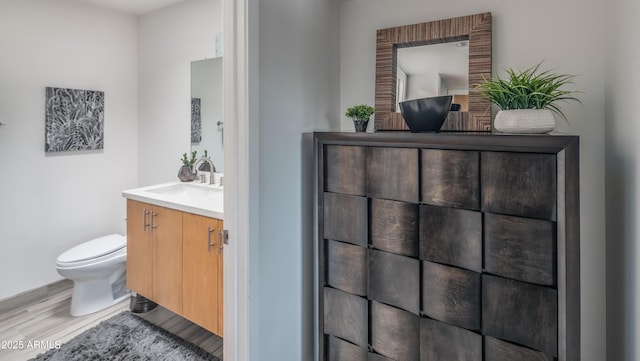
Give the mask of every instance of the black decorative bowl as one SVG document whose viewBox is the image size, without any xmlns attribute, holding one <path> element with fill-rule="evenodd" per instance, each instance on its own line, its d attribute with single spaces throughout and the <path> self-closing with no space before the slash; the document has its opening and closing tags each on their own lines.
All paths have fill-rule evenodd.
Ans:
<svg viewBox="0 0 640 361">
<path fill-rule="evenodd" d="M 439 131 L 447 117 L 449 112 L 452 100 L 452 95 L 447 95 L 410 100 L 399 103 L 402 115 L 411 132 L 435 132 Z"/>
</svg>

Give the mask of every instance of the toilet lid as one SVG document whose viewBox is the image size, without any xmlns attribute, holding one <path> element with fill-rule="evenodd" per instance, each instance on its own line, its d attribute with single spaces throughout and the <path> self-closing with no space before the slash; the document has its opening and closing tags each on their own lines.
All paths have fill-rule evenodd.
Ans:
<svg viewBox="0 0 640 361">
<path fill-rule="evenodd" d="M 74 247 L 63 253 L 58 257 L 57 261 L 64 263 L 72 263 L 91 259 L 103 256 L 114 252 L 126 247 L 126 239 L 123 235 L 116 234 L 100 237 L 86 242 Z"/>
</svg>

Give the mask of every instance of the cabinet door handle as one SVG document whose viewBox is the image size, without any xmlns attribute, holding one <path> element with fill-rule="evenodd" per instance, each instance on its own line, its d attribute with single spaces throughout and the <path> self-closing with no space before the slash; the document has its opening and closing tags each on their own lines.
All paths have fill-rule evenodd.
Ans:
<svg viewBox="0 0 640 361">
<path fill-rule="evenodd" d="M 223 244 L 222 240 L 223 236 L 223 231 L 224 230 L 220 229 L 218 231 L 218 255 L 222 254 L 221 253 L 223 248 Z"/>
<path fill-rule="evenodd" d="M 146 231 L 146 228 L 150 226 L 149 225 L 147 222 L 147 216 L 150 212 L 145 209 L 147 208 L 143 208 L 143 231 Z"/>
<path fill-rule="evenodd" d="M 150 223 L 151 230 L 153 233 L 153 229 L 158 227 L 154 224 L 155 217 L 159 215 L 158 214 L 153 212 L 150 212 L 151 216 L 151 225 Z"/>
<path fill-rule="evenodd" d="M 207 238 L 208 252 L 210 252 L 212 247 L 215 246 L 215 243 L 211 243 L 211 234 L 214 230 L 209 226 L 208 227 Z"/>
</svg>

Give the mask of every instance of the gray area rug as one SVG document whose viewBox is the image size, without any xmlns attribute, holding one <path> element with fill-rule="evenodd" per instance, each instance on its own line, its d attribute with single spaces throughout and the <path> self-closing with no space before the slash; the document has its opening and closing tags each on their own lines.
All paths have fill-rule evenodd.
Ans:
<svg viewBox="0 0 640 361">
<path fill-rule="evenodd" d="M 164 330 L 136 316 L 130 312 L 126 311 L 113 317 L 82 333 L 63 345 L 58 349 L 52 349 L 32 359 L 32 361 L 98 361 L 105 360 L 168 361 L 220 361 L 218 358 Z"/>
</svg>

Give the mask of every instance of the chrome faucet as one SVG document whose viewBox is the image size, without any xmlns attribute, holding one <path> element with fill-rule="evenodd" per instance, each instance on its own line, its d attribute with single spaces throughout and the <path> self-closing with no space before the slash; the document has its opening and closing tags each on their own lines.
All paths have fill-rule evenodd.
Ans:
<svg viewBox="0 0 640 361">
<path fill-rule="evenodd" d="M 215 166 L 211 160 L 207 157 L 202 156 L 204 157 L 201 157 L 196 161 L 194 165 L 194 169 L 198 170 L 198 165 L 202 162 L 206 162 L 209 164 L 210 168 L 209 184 L 215 184 L 214 179 L 214 172 L 216 172 L 216 170 Z M 201 183 L 202 183 L 206 182 L 202 178 Z"/>
</svg>

